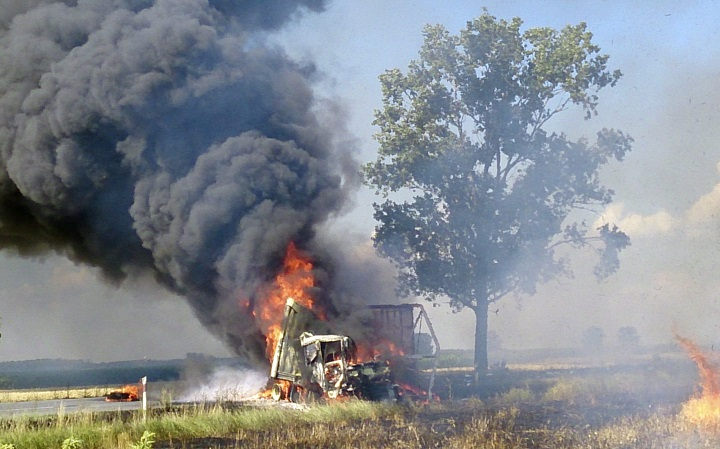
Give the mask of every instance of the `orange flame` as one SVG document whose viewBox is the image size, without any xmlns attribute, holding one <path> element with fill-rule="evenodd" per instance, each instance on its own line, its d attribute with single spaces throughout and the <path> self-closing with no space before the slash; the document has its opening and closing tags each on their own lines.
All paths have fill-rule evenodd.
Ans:
<svg viewBox="0 0 720 449">
<path fill-rule="evenodd" d="M 266 340 L 266 357 L 272 359 L 275 348 L 281 334 L 281 325 L 284 314 L 285 305 L 288 298 L 292 298 L 300 304 L 314 311 L 321 319 L 325 319 L 324 311 L 318 309 L 309 293 L 309 289 L 315 286 L 315 278 L 313 272 L 313 266 L 308 257 L 304 254 L 291 242 L 287 248 L 282 270 L 276 277 L 273 283 L 267 291 L 260 295 L 252 312 Z"/>
<path fill-rule="evenodd" d="M 405 382 L 400 382 L 398 386 L 399 386 L 400 394 L 414 396 L 415 400 L 422 400 L 424 397 L 424 403 L 429 403 L 428 392 L 423 389 Z M 437 396 L 433 396 L 434 401 L 439 402 L 440 398 Z"/>
<path fill-rule="evenodd" d="M 130 402 L 139 400 L 139 389 L 137 385 L 126 385 L 122 387 L 109 393 L 105 396 L 105 400 L 111 402 Z"/>
<path fill-rule="evenodd" d="M 356 356 L 356 362 L 363 362 L 375 360 L 379 358 L 388 358 L 406 355 L 400 346 L 391 341 L 386 339 L 382 339 L 372 344 L 367 344 L 359 345 Z"/>
<path fill-rule="evenodd" d="M 240 307 L 252 314 L 260 330 L 266 341 L 266 355 L 268 359 L 272 360 L 278 342 L 282 334 L 282 323 L 285 313 L 285 308 L 288 298 L 292 298 L 295 302 L 312 311 L 319 320 L 327 321 L 327 315 L 325 311 L 314 299 L 311 295 L 316 283 L 313 271 L 313 265 L 308 256 L 300 251 L 293 242 L 287 247 L 282 269 L 271 284 L 262 292 L 256 296 L 254 302 L 247 299 L 242 299 L 238 302 Z M 389 339 L 381 339 L 360 347 L 351 363 L 358 363 L 375 360 L 379 357 L 388 359 L 394 357 L 404 355 L 402 347 Z M 276 383 L 282 390 L 281 395 L 287 399 L 290 395 L 291 384 L 277 379 Z M 271 396 L 271 390 L 260 392 L 259 397 L 264 398 Z M 300 388 L 297 384 L 292 388 Z"/>
<path fill-rule="evenodd" d="M 691 359 L 697 364 L 701 380 L 702 394 L 698 397 L 692 398 L 682 406 L 682 416 L 690 423 L 694 425 L 715 431 L 720 430 L 720 374 L 717 367 L 709 361 L 707 357 L 694 342 L 687 338 L 679 336 L 676 332 L 675 337 L 681 345 L 689 354 Z"/>
<path fill-rule="evenodd" d="M 697 364 L 702 383 L 703 396 L 716 396 L 720 395 L 720 374 L 715 366 L 709 362 L 707 357 L 694 342 L 675 333 L 676 338 L 683 347 L 689 354 L 691 359 Z"/>
<path fill-rule="evenodd" d="M 279 387 L 282 390 L 281 397 L 287 399 L 289 398 L 291 386 L 290 382 L 280 379 L 275 380 L 275 382 Z M 268 388 L 256 394 L 257 399 L 270 399 L 272 396 L 272 390 Z"/>
</svg>

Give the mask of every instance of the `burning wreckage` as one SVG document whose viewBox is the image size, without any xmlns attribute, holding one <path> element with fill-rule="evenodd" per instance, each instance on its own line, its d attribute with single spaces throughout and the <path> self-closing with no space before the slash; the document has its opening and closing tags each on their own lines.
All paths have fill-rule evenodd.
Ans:
<svg viewBox="0 0 720 449">
<path fill-rule="evenodd" d="M 110 392 L 104 396 L 105 401 L 112 402 L 130 402 L 139 401 L 143 387 L 140 383 L 137 385 L 125 385 L 117 389 Z"/>
<path fill-rule="evenodd" d="M 431 399 L 439 344 L 423 305 L 415 304 L 369 306 L 372 337 L 368 347 L 359 348 L 350 336 L 329 334 L 326 323 L 318 319 L 312 311 L 289 297 L 286 303 L 280 337 L 277 341 L 273 355 L 270 376 L 273 382 L 271 396 L 277 401 L 285 399 L 294 402 L 311 402 L 322 397 L 331 399 L 353 397 L 369 400 L 397 400 L 409 395 L 422 395 Z M 427 392 L 416 387 L 419 376 L 417 361 L 423 359 L 431 359 L 431 366 Z"/>
</svg>

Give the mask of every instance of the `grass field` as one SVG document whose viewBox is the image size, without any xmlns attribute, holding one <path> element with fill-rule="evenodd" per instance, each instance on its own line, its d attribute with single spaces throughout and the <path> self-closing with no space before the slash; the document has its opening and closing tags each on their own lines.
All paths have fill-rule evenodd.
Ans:
<svg viewBox="0 0 720 449">
<path fill-rule="evenodd" d="M 279 407 L 272 402 L 260 407 L 234 402 L 201 404 L 171 405 L 150 411 L 144 420 L 141 412 L 59 414 L 45 417 L 22 417 L 0 420 L 0 449 L 40 448 L 315 448 L 457 448 L 480 447 L 493 449 L 548 448 L 654 449 L 661 448 L 720 448 L 720 417 L 700 422 L 687 415 L 685 407 L 697 392 L 697 374 L 692 364 L 662 363 L 656 361 L 628 366 L 545 368 L 540 366 L 495 370 L 483 382 L 480 389 L 468 384 L 468 371 L 459 369 L 441 371 L 436 382 L 441 401 L 422 404 L 410 402 L 387 404 L 352 401 L 301 408 Z M 166 384 L 163 389 L 172 390 L 172 384 Z"/>
<path fill-rule="evenodd" d="M 71 399 L 100 397 L 105 395 L 114 389 L 114 387 L 105 386 L 101 387 L 70 388 L 60 389 L 34 389 L 12 390 L 0 391 L 0 402 L 12 402 L 35 401 L 39 401 L 59 399 Z"/>
</svg>

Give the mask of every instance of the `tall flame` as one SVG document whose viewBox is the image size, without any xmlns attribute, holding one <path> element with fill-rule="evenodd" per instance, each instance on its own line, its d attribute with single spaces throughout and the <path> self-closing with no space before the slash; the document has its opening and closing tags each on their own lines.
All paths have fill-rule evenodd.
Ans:
<svg viewBox="0 0 720 449">
<path fill-rule="evenodd" d="M 698 367 L 701 380 L 702 394 L 698 397 L 692 398 L 682 406 L 682 415 L 689 423 L 714 431 L 720 430 L 720 373 L 717 366 L 710 362 L 706 354 L 692 341 L 675 333 L 675 337 Z"/>
<path fill-rule="evenodd" d="M 720 396 L 720 374 L 715 366 L 709 361 L 707 357 L 695 343 L 689 339 L 676 334 L 675 337 L 688 353 L 693 361 L 697 364 L 701 380 L 703 392 L 703 396 Z"/>
<path fill-rule="evenodd" d="M 315 287 L 315 278 L 313 272 L 313 266 L 309 258 L 298 249 L 292 241 L 287 248 L 282 270 L 276 277 L 271 287 L 259 297 L 252 312 L 256 319 L 266 340 L 266 356 L 271 360 L 276 345 L 281 333 L 281 325 L 284 314 L 285 305 L 288 298 L 293 298 L 296 302 L 313 311 L 324 320 L 324 311 L 318 309 L 308 289 Z"/>
</svg>

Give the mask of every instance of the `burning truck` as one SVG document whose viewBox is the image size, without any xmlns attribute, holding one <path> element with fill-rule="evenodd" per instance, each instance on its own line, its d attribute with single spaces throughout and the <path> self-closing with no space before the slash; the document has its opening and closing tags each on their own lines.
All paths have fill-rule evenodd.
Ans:
<svg viewBox="0 0 720 449">
<path fill-rule="evenodd" d="M 271 391 L 272 398 L 276 400 L 286 399 L 292 402 L 311 402 L 322 397 L 333 399 L 345 397 L 355 397 L 370 400 L 397 400 L 404 396 L 419 393 L 431 398 L 439 344 L 424 308 L 419 304 L 385 305 L 368 306 L 372 338 L 360 348 L 350 336 L 328 333 L 328 326 L 310 310 L 289 297 L 286 303 L 280 336 L 275 345 L 270 374 L 273 383 Z M 417 362 L 421 359 L 431 359 L 431 366 L 428 388 L 425 392 L 413 385 L 418 378 Z"/>
</svg>

